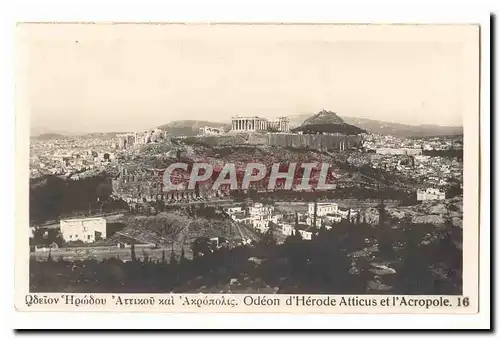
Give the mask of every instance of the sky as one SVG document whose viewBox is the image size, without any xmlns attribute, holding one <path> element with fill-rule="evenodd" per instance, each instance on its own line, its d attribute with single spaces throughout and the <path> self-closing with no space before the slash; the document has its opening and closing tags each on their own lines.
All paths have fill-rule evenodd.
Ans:
<svg viewBox="0 0 500 339">
<path fill-rule="evenodd" d="M 231 116 L 247 115 L 271 118 L 284 115 L 313 114 L 323 109 L 334 111 L 340 115 L 367 118 L 414 125 L 430 124 L 461 126 L 467 99 L 477 94 L 470 85 L 470 79 L 478 78 L 478 32 L 476 26 L 346 25 L 301 25 L 141 24 L 23 24 L 18 27 L 18 54 L 17 85 L 21 98 L 30 112 L 31 131 L 69 133 L 140 131 L 176 120 L 207 120 L 217 122 L 230 122 Z"/>
</svg>

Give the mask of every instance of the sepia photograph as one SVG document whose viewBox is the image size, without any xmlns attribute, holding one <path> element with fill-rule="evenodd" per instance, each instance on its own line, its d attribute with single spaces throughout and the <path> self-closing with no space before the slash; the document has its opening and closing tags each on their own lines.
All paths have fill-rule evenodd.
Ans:
<svg viewBox="0 0 500 339">
<path fill-rule="evenodd" d="M 477 242 L 466 250 L 464 233 L 478 237 L 479 50 L 480 32 L 479 25 L 354 25 L 316 24 L 174 24 L 24 23 L 17 26 L 20 63 L 18 77 L 25 112 L 26 148 L 29 161 L 26 213 L 22 247 L 15 250 L 26 254 L 27 294 L 169 294 L 246 295 L 255 306 L 259 295 L 345 295 L 350 306 L 377 306 L 362 295 L 453 296 L 453 307 L 472 303 L 464 292 L 466 275 L 477 285 Z"/>
</svg>

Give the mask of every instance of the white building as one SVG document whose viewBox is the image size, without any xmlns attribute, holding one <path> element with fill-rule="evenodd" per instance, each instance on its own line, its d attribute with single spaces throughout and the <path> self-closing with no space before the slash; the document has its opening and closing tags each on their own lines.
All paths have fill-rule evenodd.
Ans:
<svg viewBox="0 0 500 339">
<path fill-rule="evenodd" d="M 249 208 L 250 219 L 253 226 L 255 228 L 262 232 L 266 232 L 268 229 L 269 222 L 273 220 L 273 215 L 274 207 L 270 205 L 264 205 L 261 203 L 256 203 Z"/>
<path fill-rule="evenodd" d="M 60 221 L 60 230 L 63 238 L 66 242 L 77 241 L 81 241 L 85 243 L 90 243 L 100 239 L 106 239 L 106 219 L 102 218 L 83 218 L 79 219 L 68 219 Z"/>
<path fill-rule="evenodd" d="M 252 220 L 252 226 L 256 229 L 263 233 L 267 232 L 269 228 L 269 221 L 265 220 Z"/>
<path fill-rule="evenodd" d="M 228 207 L 224 209 L 228 214 L 241 213 L 243 212 L 243 210 L 241 206 L 237 206 L 233 207 Z"/>
<path fill-rule="evenodd" d="M 433 188 L 428 188 L 424 190 L 422 189 L 417 190 L 417 201 L 436 200 L 444 200 L 445 198 L 445 192 L 441 192 L 439 189 Z"/>
<path fill-rule="evenodd" d="M 326 214 L 326 218 L 329 222 L 336 223 L 340 223 L 342 219 L 342 217 L 340 215 L 336 214 L 328 214 L 327 216 Z"/>
<path fill-rule="evenodd" d="M 298 230 L 303 240 L 312 240 L 312 237 L 313 233 L 311 228 L 312 227 L 307 225 L 301 224 L 300 224 L 296 226 L 294 232 L 295 232 Z"/>
<path fill-rule="evenodd" d="M 314 224 L 314 220 L 313 216 L 309 216 L 307 217 L 306 218 L 306 224 L 310 226 L 314 226 L 318 228 L 321 227 L 321 219 L 319 216 L 316 220 L 316 225 L 312 225 Z"/>
<path fill-rule="evenodd" d="M 282 225 L 281 223 L 282 234 L 286 236 L 291 236 L 293 233 L 294 227 L 290 224 L 283 223 Z"/>
<path fill-rule="evenodd" d="M 256 218 L 262 218 L 271 217 L 274 210 L 273 206 L 269 205 L 264 205 L 261 203 L 255 203 L 254 205 L 249 208 L 249 213 L 251 217 Z"/>
<path fill-rule="evenodd" d="M 376 151 L 377 154 L 388 155 L 418 155 L 422 154 L 422 149 L 420 148 L 390 148 L 384 147 L 386 148 L 377 148 Z"/>
<path fill-rule="evenodd" d="M 199 135 L 220 135 L 224 133 L 224 132 L 223 128 L 218 128 L 206 126 L 205 126 L 199 129 Z"/>
<path fill-rule="evenodd" d="M 325 216 L 328 214 L 337 214 L 338 212 L 338 205 L 334 203 L 317 203 L 317 216 Z M 308 212 L 310 216 L 314 216 L 314 203 L 309 203 L 308 208 Z"/>
</svg>

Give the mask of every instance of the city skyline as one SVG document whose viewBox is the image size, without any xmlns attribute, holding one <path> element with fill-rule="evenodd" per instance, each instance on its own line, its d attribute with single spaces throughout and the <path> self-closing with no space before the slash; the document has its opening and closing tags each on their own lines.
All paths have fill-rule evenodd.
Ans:
<svg viewBox="0 0 500 339">
<path fill-rule="evenodd" d="M 79 133 L 140 131 L 178 120 L 205 120 L 227 124 L 234 115 L 259 116 L 269 118 L 280 116 L 312 115 L 323 109 L 334 111 L 341 117 L 356 117 L 418 126 L 428 124 L 446 126 L 462 126 L 464 82 L 471 67 L 478 67 L 466 59 L 477 40 L 476 32 L 465 27 L 407 26 L 382 26 L 366 28 L 361 26 L 309 25 L 294 26 L 290 25 L 78 25 L 72 24 L 62 30 L 56 25 L 21 25 L 22 83 L 31 114 L 31 131 L 75 134 Z"/>
</svg>

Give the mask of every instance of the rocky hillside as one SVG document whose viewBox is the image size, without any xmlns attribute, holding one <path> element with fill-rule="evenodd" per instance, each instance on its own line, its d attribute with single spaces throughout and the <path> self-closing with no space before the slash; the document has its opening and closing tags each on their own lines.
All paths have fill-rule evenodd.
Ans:
<svg viewBox="0 0 500 339">
<path fill-rule="evenodd" d="M 301 132 L 309 134 L 320 133 L 339 133 L 349 135 L 353 135 L 360 134 L 365 132 L 364 130 L 356 126 L 345 123 L 343 119 L 341 118 L 335 113 L 331 111 L 322 110 L 318 113 L 308 118 L 298 127 L 293 130 L 297 132 Z"/>
<path fill-rule="evenodd" d="M 226 129 L 230 129 L 230 124 L 206 121 L 196 120 L 180 120 L 178 121 L 173 121 L 167 124 L 157 127 L 160 129 L 168 132 L 172 136 L 193 136 L 198 134 L 200 128 L 207 126 L 216 128 L 220 128 L 222 127 Z"/>
<path fill-rule="evenodd" d="M 345 123 L 343 119 L 338 116 L 335 112 L 324 110 L 322 110 L 316 114 L 304 120 L 301 126 L 311 125 L 322 124 L 341 124 Z"/>
</svg>

